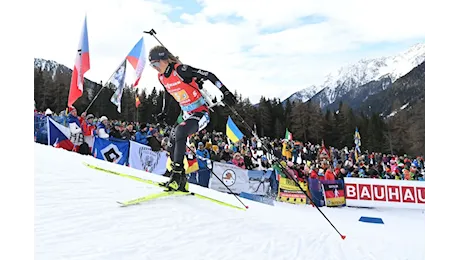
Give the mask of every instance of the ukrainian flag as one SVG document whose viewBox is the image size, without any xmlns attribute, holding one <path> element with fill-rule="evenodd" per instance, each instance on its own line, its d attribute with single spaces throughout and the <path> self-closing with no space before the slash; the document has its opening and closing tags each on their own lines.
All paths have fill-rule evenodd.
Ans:
<svg viewBox="0 0 460 260">
<path fill-rule="evenodd" d="M 229 115 L 226 127 L 226 134 L 229 139 L 234 143 L 238 142 L 239 141 L 243 138 L 244 135 L 242 133 L 238 128 L 233 121 Z"/>
</svg>

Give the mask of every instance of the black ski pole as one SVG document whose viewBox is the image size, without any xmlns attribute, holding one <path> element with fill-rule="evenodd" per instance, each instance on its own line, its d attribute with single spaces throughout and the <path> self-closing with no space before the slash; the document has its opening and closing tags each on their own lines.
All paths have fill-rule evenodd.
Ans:
<svg viewBox="0 0 460 260">
<path fill-rule="evenodd" d="M 279 158 L 278 158 L 272 153 L 274 159 L 273 160 L 282 170 L 286 176 L 290 179 L 294 181 L 297 187 L 308 197 L 315 207 L 322 215 L 334 229 L 341 237 L 343 240 L 347 237 L 345 235 L 341 234 L 338 230 L 327 217 L 315 203 L 305 190 L 303 189 L 295 178 L 291 177 L 286 168 L 280 163 Z M 226 104 L 229 108 L 239 119 L 244 125 L 248 131 L 249 130 L 251 132 L 258 142 L 260 142 L 263 149 L 268 153 L 270 153 L 269 149 L 267 148 L 258 136 L 252 129 L 244 120 L 240 114 L 236 111 L 236 109 Z"/>
<path fill-rule="evenodd" d="M 148 34 L 154 37 L 160 44 L 162 46 L 166 48 L 164 44 L 157 38 L 159 37 L 156 37 L 156 32 L 153 28 L 149 31 L 144 31 L 144 33 Z M 179 59 L 180 58 L 176 57 L 179 62 L 182 63 Z"/>
</svg>

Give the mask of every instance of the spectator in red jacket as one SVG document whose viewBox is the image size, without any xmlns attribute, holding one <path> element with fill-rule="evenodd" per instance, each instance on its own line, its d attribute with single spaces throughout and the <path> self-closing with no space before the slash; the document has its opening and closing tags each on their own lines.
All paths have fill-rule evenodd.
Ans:
<svg viewBox="0 0 460 260">
<path fill-rule="evenodd" d="M 331 169 L 329 167 L 326 171 L 325 176 L 325 180 L 335 180 L 335 176 Z"/>
<path fill-rule="evenodd" d="M 94 115 L 90 114 L 86 116 L 86 120 L 82 120 L 84 121 L 81 123 L 83 135 L 84 135 L 84 142 L 88 144 L 90 152 L 92 149 L 94 142 L 94 131 L 96 128 L 96 127 L 93 122 L 94 118 Z"/>
<path fill-rule="evenodd" d="M 318 179 L 318 167 L 314 166 L 312 166 L 312 169 L 310 173 L 310 178 L 314 179 Z"/>
</svg>

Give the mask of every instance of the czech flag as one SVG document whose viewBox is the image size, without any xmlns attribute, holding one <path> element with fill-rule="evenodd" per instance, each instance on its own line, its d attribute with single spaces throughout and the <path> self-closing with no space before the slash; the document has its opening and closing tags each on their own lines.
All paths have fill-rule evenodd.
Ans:
<svg viewBox="0 0 460 260">
<path fill-rule="evenodd" d="M 132 65 L 135 70 L 136 76 L 136 80 L 133 86 L 133 88 L 137 86 L 140 79 L 145 66 L 146 60 L 145 48 L 143 36 L 136 44 L 133 48 L 129 53 L 127 57 L 128 62 Z"/>
<path fill-rule="evenodd" d="M 57 148 L 62 148 L 69 151 L 73 151 L 74 145 L 70 140 L 70 129 L 58 123 L 48 116 L 48 145 L 51 145 Z"/>
<path fill-rule="evenodd" d="M 77 50 L 77 54 L 75 64 L 73 69 L 71 82 L 68 100 L 68 107 L 71 107 L 78 98 L 82 96 L 83 92 L 84 79 L 84 75 L 90 68 L 90 60 L 89 51 L 88 36 L 86 15 L 84 21 L 83 29 L 81 33 L 80 41 Z"/>
</svg>

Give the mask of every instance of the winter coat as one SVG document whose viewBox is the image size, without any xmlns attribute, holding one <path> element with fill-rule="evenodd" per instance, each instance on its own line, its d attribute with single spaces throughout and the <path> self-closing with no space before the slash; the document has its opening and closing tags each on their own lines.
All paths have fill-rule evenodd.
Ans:
<svg viewBox="0 0 460 260">
<path fill-rule="evenodd" d="M 97 124 L 96 133 L 97 131 L 97 136 L 101 138 L 108 139 L 109 137 L 108 131 L 109 132 L 106 127 L 102 122 L 100 122 Z"/>
<path fill-rule="evenodd" d="M 69 114 L 68 118 L 70 133 L 70 140 L 74 145 L 78 146 L 82 144 L 84 140 L 84 136 L 83 135 L 81 126 L 79 118 L 74 116 L 71 114 Z"/>
<path fill-rule="evenodd" d="M 147 145 L 148 145 L 147 134 L 147 132 L 138 131 L 137 133 L 136 131 L 135 137 L 135 141 L 142 144 Z"/>
<path fill-rule="evenodd" d="M 197 155 L 204 158 L 210 159 L 210 154 L 208 150 L 204 149 L 203 150 L 197 149 L 196 152 Z M 202 159 L 198 158 L 198 165 L 200 169 L 207 169 L 207 161 Z"/>
</svg>

